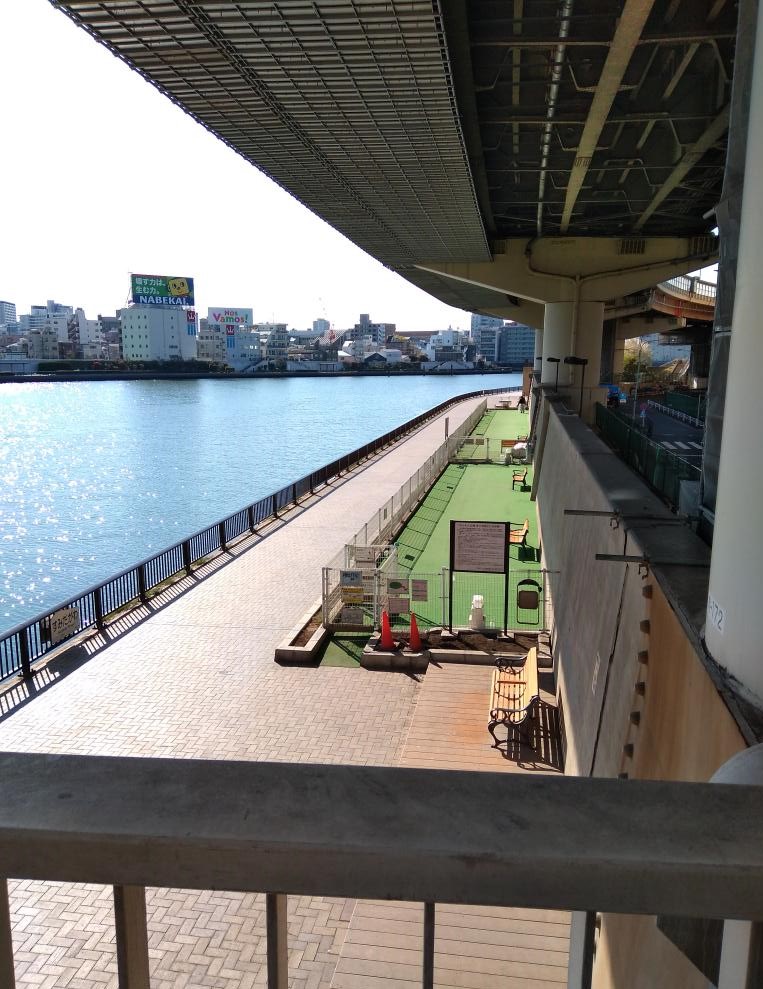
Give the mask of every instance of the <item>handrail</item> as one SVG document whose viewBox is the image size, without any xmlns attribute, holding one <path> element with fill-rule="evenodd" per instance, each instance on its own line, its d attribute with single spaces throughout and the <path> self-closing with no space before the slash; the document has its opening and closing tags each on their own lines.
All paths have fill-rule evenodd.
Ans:
<svg viewBox="0 0 763 989">
<path fill-rule="evenodd" d="M 694 277 L 682 275 L 676 276 L 660 283 L 660 287 L 665 291 L 674 290 L 681 292 L 683 294 L 693 296 L 710 301 L 715 301 L 716 295 L 716 284 Z"/>
<path fill-rule="evenodd" d="M 128 606 L 137 599 L 146 603 L 152 590 L 176 579 L 180 573 L 190 574 L 194 564 L 218 552 L 225 552 L 232 541 L 257 532 L 257 527 L 274 518 L 326 483 L 452 406 L 469 399 L 513 390 L 505 387 L 475 391 L 452 397 L 362 446 L 176 543 L 82 591 L 4 632 L 0 637 L 0 682 L 19 673 L 26 679 L 32 675 L 31 664 L 70 639 L 91 627 L 103 628 L 107 616 Z M 52 615 L 75 608 L 65 617 L 72 625 L 63 624 L 64 633 L 54 643 L 51 628 Z"/>
<path fill-rule="evenodd" d="M 0 877 L 56 881 L 392 899 L 633 913 L 758 919 L 763 901 L 763 786 L 614 779 L 355 766 L 13 753 L 1 753 L 0 768 L 4 794 L 0 807 Z"/>
</svg>

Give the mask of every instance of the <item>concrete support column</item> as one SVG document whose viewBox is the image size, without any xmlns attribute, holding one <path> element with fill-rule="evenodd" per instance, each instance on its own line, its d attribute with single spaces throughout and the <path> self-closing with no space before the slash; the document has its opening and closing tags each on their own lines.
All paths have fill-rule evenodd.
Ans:
<svg viewBox="0 0 763 989">
<path fill-rule="evenodd" d="M 763 609 L 760 602 L 763 583 L 763 559 L 757 510 L 763 495 L 763 447 L 760 441 L 760 424 L 763 419 L 763 390 L 760 386 L 760 372 L 763 367 L 763 335 L 760 331 L 760 258 L 763 252 L 763 217 L 759 208 L 757 186 L 746 182 L 742 200 L 737 273 L 724 412 L 705 634 L 706 647 L 716 661 L 734 675 L 759 703 L 763 705 Z M 756 176 L 763 165 L 763 16 L 758 17 L 751 89 L 745 173 Z"/>
<path fill-rule="evenodd" d="M 548 357 L 559 358 L 559 382 L 566 385 L 569 381 L 568 369 L 560 362 L 573 351 L 571 351 L 574 306 L 572 302 L 548 303 L 545 307 L 544 325 L 542 333 L 542 360 L 541 383 L 553 385 L 557 379 L 557 369 L 555 365 L 547 361 Z"/>
<path fill-rule="evenodd" d="M 600 387 L 604 302 L 580 302 L 577 323 L 577 330 L 574 342 L 574 355 L 587 360 L 584 379 L 580 367 L 573 367 L 574 375 L 572 382 L 574 388 L 579 389 L 584 381 L 583 404 L 583 417 L 590 423 L 594 416 L 593 409 L 597 401 L 606 402 L 605 390 Z"/>
<path fill-rule="evenodd" d="M 535 328 L 534 355 L 534 364 L 533 369 L 535 372 L 542 373 L 543 347 L 543 343 L 544 333 L 543 328 Z"/>
<path fill-rule="evenodd" d="M 550 303 L 546 305 L 543 335 L 543 357 L 542 384 L 552 385 L 556 382 L 557 366 L 546 359 L 553 356 L 563 362 L 565 357 L 574 356 L 587 360 L 584 373 L 581 366 L 558 364 L 559 384 L 567 388 L 579 389 L 584 385 L 583 404 L 583 416 L 588 420 L 594 402 L 600 398 L 600 384 L 604 303 L 595 301 L 585 301 L 577 304 L 570 302 Z"/>
<path fill-rule="evenodd" d="M 625 354 L 625 346 L 628 330 L 618 322 L 614 337 L 613 346 L 613 377 L 617 378 L 618 375 L 622 375 L 623 371 Z"/>
</svg>

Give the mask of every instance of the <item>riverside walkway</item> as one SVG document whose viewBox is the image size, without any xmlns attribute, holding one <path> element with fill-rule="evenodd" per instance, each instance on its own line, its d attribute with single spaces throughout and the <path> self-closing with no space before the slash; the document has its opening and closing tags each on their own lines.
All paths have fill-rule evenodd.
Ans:
<svg viewBox="0 0 763 989">
<path fill-rule="evenodd" d="M 7 751 L 388 765 L 399 764 L 421 684 L 413 677 L 346 670 L 278 667 L 273 661 L 274 649 L 320 596 L 320 569 L 443 441 L 445 414 L 324 489 L 207 567 L 207 579 L 185 578 L 145 607 L 139 608 L 50 662 L 28 687 L 15 687 L 0 697 L 0 748 Z M 241 989 L 265 983 L 265 897 L 228 892 L 149 889 L 146 896 L 153 989 Z M 92 989 L 117 986 L 111 888 L 26 881 L 10 883 L 17 989 Z M 290 985 L 310 987 L 330 986 L 354 905 L 343 900 L 289 898 Z M 451 431 L 464 420 L 480 401 L 474 398 L 448 410 Z"/>
</svg>

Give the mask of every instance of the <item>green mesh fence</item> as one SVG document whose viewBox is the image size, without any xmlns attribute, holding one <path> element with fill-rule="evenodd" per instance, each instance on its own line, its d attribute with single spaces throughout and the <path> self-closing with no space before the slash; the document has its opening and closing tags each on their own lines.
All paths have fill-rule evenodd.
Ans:
<svg viewBox="0 0 763 989">
<path fill-rule="evenodd" d="M 675 508 L 679 503 L 681 480 L 700 481 L 700 469 L 669 452 L 632 426 L 619 415 L 597 403 L 596 410 L 596 424 L 606 442 L 635 470 Z"/>
<path fill-rule="evenodd" d="M 684 413 L 697 419 L 704 421 L 705 415 L 706 396 L 704 394 L 696 395 L 690 395 L 678 392 L 667 392 L 663 399 L 663 404 L 671 408 Z"/>
</svg>

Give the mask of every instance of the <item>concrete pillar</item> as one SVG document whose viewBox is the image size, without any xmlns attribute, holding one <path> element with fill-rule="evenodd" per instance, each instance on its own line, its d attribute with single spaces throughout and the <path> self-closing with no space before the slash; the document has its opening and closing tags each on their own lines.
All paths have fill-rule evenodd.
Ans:
<svg viewBox="0 0 763 989">
<path fill-rule="evenodd" d="M 571 302 L 550 303 L 546 305 L 543 335 L 543 358 L 542 383 L 553 385 L 556 380 L 557 369 L 555 363 L 547 361 L 547 357 L 557 357 L 563 362 L 559 364 L 559 384 L 569 390 L 570 386 L 579 393 L 582 381 L 584 385 L 583 404 L 583 417 L 590 420 L 594 401 L 601 399 L 603 392 L 599 387 L 600 377 L 604 306 L 602 302 L 586 301 L 576 305 Z M 586 359 L 585 371 L 579 366 L 563 365 L 564 357 L 573 356 Z"/>
<path fill-rule="evenodd" d="M 613 376 L 616 380 L 623 372 L 625 353 L 625 343 L 627 338 L 627 328 L 622 326 L 619 321 L 614 335 L 613 348 Z"/>
<path fill-rule="evenodd" d="M 760 440 L 760 423 L 763 419 L 763 390 L 760 385 L 760 372 L 763 367 L 763 335 L 760 331 L 760 258 L 763 253 L 763 216 L 759 208 L 757 183 L 745 183 L 742 202 L 737 271 L 719 470 L 705 635 L 706 646 L 715 660 L 732 674 L 763 705 L 763 609 L 761 603 L 763 568 L 758 510 L 763 494 L 763 446 Z M 763 16 L 758 17 L 751 91 L 745 174 L 755 176 L 763 165 Z"/>
<path fill-rule="evenodd" d="M 594 417 L 594 406 L 597 401 L 606 403 L 606 390 L 600 387 L 604 304 L 600 302 L 581 302 L 579 306 L 577 331 L 574 343 L 574 355 L 588 361 L 583 379 L 580 367 L 573 367 L 574 375 L 572 381 L 573 388 L 579 390 L 582 380 L 584 384 L 583 403 L 583 417 L 590 423 Z"/>
<path fill-rule="evenodd" d="M 544 333 L 543 328 L 535 328 L 534 355 L 534 365 L 533 370 L 541 374 L 543 355 L 543 341 Z"/>
<path fill-rule="evenodd" d="M 545 305 L 544 325 L 542 333 L 543 342 L 542 351 L 543 361 L 541 375 L 542 384 L 554 384 L 556 380 L 556 365 L 547 361 L 548 357 L 559 358 L 559 383 L 565 385 L 569 383 L 569 376 L 568 369 L 561 363 L 565 357 L 572 353 L 571 349 L 574 306 L 573 302 L 558 302 Z"/>
</svg>

